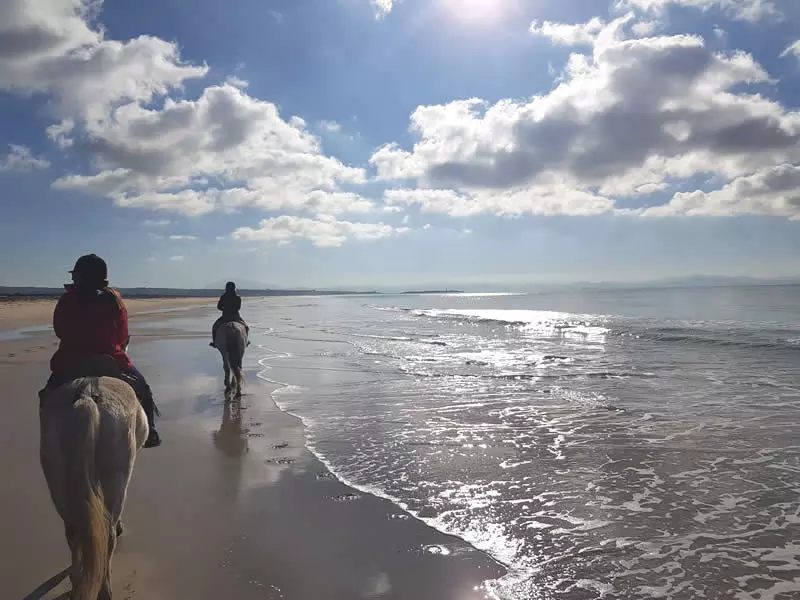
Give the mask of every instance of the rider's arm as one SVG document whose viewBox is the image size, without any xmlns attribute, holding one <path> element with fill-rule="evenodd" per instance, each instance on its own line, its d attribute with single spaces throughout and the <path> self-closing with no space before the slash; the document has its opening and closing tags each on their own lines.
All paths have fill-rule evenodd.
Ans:
<svg viewBox="0 0 800 600">
<path fill-rule="evenodd" d="M 217 308 L 220 311 L 224 311 L 224 301 L 225 297 L 223 294 L 218 301 Z"/>
<path fill-rule="evenodd" d="M 234 302 L 235 306 L 235 311 L 237 312 L 241 311 L 242 301 L 241 297 L 237 295 Z"/>
<path fill-rule="evenodd" d="M 65 311 L 66 313 L 64 295 L 58 301 L 54 310 L 53 319 L 53 326 L 55 334 L 59 339 L 63 339 L 64 334 L 67 321 Z"/>
</svg>

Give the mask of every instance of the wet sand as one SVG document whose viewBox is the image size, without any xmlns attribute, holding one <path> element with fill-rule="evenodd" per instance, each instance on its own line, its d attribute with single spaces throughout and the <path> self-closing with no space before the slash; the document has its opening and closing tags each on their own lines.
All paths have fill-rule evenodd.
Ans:
<svg viewBox="0 0 800 600">
<path fill-rule="evenodd" d="M 202 327 L 186 328 L 186 316 L 196 316 L 201 309 L 193 309 L 174 322 L 151 323 L 133 318 L 133 358 L 153 386 L 162 414 L 159 426 L 165 445 L 140 452 L 124 515 L 126 530 L 114 559 L 115 597 L 126 599 L 331 599 L 476 600 L 484 597 L 480 584 L 504 573 L 501 566 L 455 537 L 446 536 L 409 517 L 390 502 L 355 491 L 335 479 L 303 446 L 303 427 L 297 419 L 278 410 L 270 398 L 270 385 L 258 379 L 257 350 L 248 354 L 246 394 L 240 405 L 224 407 L 219 356 L 207 346 L 206 322 L 214 315 L 203 316 Z M 51 504 L 38 462 L 38 422 L 36 392 L 47 376 L 47 363 L 54 341 L 46 332 L 19 340 L 0 342 L 0 376 L 5 392 L 0 412 L 0 462 L 5 482 L 0 490 L 0 527 L 7 543 L 0 559 L 0 596 L 7 598 L 54 598 L 69 588 L 64 581 L 42 595 L 28 595 L 64 570 L 69 558 L 60 520 Z"/>
</svg>

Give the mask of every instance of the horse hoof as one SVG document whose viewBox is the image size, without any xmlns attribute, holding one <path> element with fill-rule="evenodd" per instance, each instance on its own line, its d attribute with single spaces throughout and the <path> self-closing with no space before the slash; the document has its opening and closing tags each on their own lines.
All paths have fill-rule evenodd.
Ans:
<svg viewBox="0 0 800 600">
<path fill-rule="evenodd" d="M 117 522 L 116 527 L 116 537 L 120 537 L 123 535 L 124 529 L 123 525 L 121 520 Z"/>
</svg>

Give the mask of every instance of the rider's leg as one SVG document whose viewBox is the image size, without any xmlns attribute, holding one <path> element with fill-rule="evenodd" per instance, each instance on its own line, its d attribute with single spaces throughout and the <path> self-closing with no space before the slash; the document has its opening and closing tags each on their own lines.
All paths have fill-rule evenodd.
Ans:
<svg viewBox="0 0 800 600">
<path fill-rule="evenodd" d="M 249 333 L 250 329 L 249 326 L 244 320 L 241 316 L 238 316 L 236 320 L 244 326 L 248 337 L 249 338 Z M 249 347 L 250 343 L 249 339 L 248 338 L 247 344 Z"/>
<path fill-rule="evenodd" d="M 53 391 L 68 381 L 68 379 L 66 379 L 53 373 L 52 372 L 44 388 L 39 391 L 38 393 L 40 401 L 40 409 L 43 398 L 46 396 L 45 395 Z"/>
<path fill-rule="evenodd" d="M 223 317 L 219 317 L 214 323 L 212 326 L 212 340 L 210 344 L 208 344 L 212 347 L 216 347 L 215 343 L 215 339 L 217 330 L 222 323 L 223 319 Z"/>
<path fill-rule="evenodd" d="M 148 420 L 149 432 L 148 438 L 143 446 L 147 448 L 158 446 L 161 442 L 160 437 L 155 427 L 155 416 L 158 412 L 151 389 L 141 372 L 134 365 L 130 369 L 125 371 L 126 378 L 132 386 L 144 410 Z"/>
</svg>

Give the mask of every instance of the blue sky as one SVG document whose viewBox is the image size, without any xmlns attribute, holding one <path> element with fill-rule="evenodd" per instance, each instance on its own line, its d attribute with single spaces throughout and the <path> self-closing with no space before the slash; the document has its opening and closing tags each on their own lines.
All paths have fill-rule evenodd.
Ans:
<svg viewBox="0 0 800 600">
<path fill-rule="evenodd" d="M 375 0 L 143 0 L 139 1 L 9 0 L 0 7 L 0 285 L 59 285 L 76 255 L 95 251 L 109 260 L 113 284 L 188 287 L 234 277 L 284 286 L 369 286 L 484 283 L 500 287 L 542 281 L 639 280 L 695 274 L 800 276 L 800 4 L 791 0 Z"/>
</svg>

